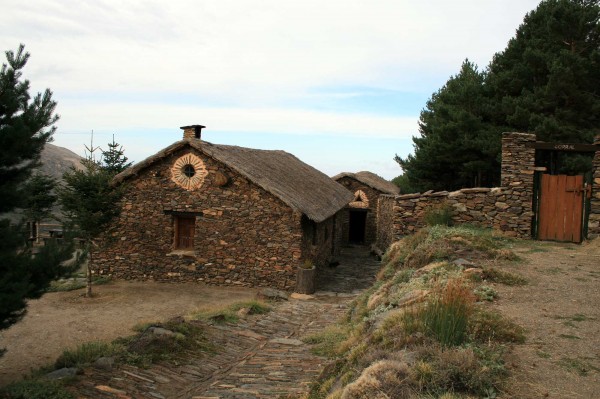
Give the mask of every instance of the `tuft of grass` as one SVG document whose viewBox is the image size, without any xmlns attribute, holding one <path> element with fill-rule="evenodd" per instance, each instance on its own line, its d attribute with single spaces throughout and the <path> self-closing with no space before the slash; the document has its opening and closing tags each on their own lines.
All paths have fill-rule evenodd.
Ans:
<svg viewBox="0 0 600 399">
<path fill-rule="evenodd" d="M 86 287 L 86 282 L 80 278 L 74 278 L 72 279 L 65 279 L 52 281 L 46 292 L 66 292 L 81 289 Z M 102 276 L 94 276 L 92 282 L 93 285 L 101 285 L 109 283 L 111 281 L 110 277 Z"/>
<path fill-rule="evenodd" d="M 472 341 L 484 344 L 489 342 L 508 343 L 525 343 L 525 333 L 524 329 L 513 322 L 507 319 L 498 313 L 489 311 L 479 307 L 472 315 L 469 321 L 469 334 Z"/>
<path fill-rule="evenodd" d="M 559 337 L 567 339 L 576 340 L 578 340 L 582 338 L 580 337 L 575 335 L 569 334 L 560 334 Z"/>
<path fill-rule="evenodd" d="M 25 380 L 13 383 L 1 389 L 0 390 L 0 397 L 10 399 L 75 399 L 75 395 L 65 389 L 61 382 L 55 381 L 31 380 Z"/>
<path fill-rule="evenodd" d="M 93 341 L 91 342 L 84 343 L 71 350 L 64 350 L 55 363 L 55 368 L 58 369 L 66 367 L 72 367 L 81 368 L 89 365 L 101 357 L 108 357 L 118 355 L 123 351 L 123 347 L 115 343 L 109 343 L 97 341 Z"/>
<path fill-rule="evenodd" d="M 423 219 L 424 223 L 428 226 L 435 226 L 439 225 L 446 226 L 451 226 L 453 223 L 453 207 L 447 203 L 437 204 L 426 209 L 423 214 Z"/>
<path fill-rule="evenodd" d="M 541 351 L 537 351 L 536 353 L 540 358 L 547 359 L 551 358 L 551 355 L 549 353 L 539 350 Z"/>
<path fill-rule="evenodd" d="M 231 324 L 239 322 L 238 310 L 245 308 L 249 310 L 248 315 L 259 314 L 264 314 L 269 312 L 272 308 L 265 302 L 254 300 L 250 301 L 238 302 L 228 306 L 196 312 L 191 315 L 191 319 L 202 320 L 219 324 L 231 323 Z"/>
<path fill-rule="evenodd" d="M 345 325 L 335 324 L 329 326 L 322 331 L 313 334 L 302 338 L 302 340 L 307 343 L 314 345 L 311 350 L 315 355 L 333 358 L 339 355 L 341 351 L 341 345 L 350 337 L 350 328 Z"/>
<path fill-rule="evenodd" d="M 582 376 L 588 375 L 590 371 L 600 372 L 600 368 L 594 366 L 588 362 L 584 360 L 573 358 L 564 357 L 557 363 L 561 366 L 567 370 L 567 371 L 574 372 Z"/>
<path fill-rule="evenodd" d="M 462 344 L 467 339 L 467 330 L 469 317 L 472 313 L 475 300 L 474 296 L 464 280 L 456 279 L 450 281 L 436 292 L 434 292 L 421 314 L 427 333 L 433 337 L 444 346 L 453 346 Z"/>
<path fill-rule="evenodd" d="M 490 268 L 483 268 L 483 279 L 492 282 L 504 284 L 510 286 L 522 286 L 528 284 L 527 279 L 519 275 L 514 273 L 501 270 L 492 267 Z"/>
<path fill-rule="evenodd" d="M 498 293 L 497 292 L 493 287 L 486 285 L 480 285 L 482 286 L 478 286 L 474 291 L 475 296 L 476 295 L 479 300 L 483 301 L 487 301 L 491 302 L 498 297 Z"/>
</svg>

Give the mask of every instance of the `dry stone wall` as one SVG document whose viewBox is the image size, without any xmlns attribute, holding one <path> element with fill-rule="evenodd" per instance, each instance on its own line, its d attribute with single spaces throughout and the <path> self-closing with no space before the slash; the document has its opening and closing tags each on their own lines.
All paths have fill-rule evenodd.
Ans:
<svg viewBox="0 0 600 399">
<path fill-rule="evenodd" d="M 290 208 L 280 200 L 226 166 L 194 150 L 204 163 L 208 173 L 200 190 L 187 191 L 171 181 L 170 168 L 175 160 L 192 150 L 188 149 L 180 151 L 145 169 L 137 176 L 125 181 L 126 192 L 121 204 L 122 211 L 113 227 L 101 240 L 99 250 L 94 254 L 99 273 L 123 279 L 170 281 L 201 281 L 214 284 L 232 284 L 248 286 L 267 286 L 289 289 L 294 289 L 296 267 L 303 261 L 301 215 Z M 174 220 L 178 213 L 195 214 L 194 251 L 174 251 Z M 229 183 L 225 185 L 214 183 L 223 176 L 229 177 Z"/>
<path fill-rule="evenodd" d="M 509 236 L 528 238 L 531 234 L 533 183 L 535 168 L 535 149 L 528 144 L 535 142 L 535 135 L 520 133 L 504 133 L 502 139 L 502 162 L 501 177 L 502 187 L 492 188 L 474 188 L 464 189 L 453 192 L 428 192 L 421 194 L 411 194 L 395 196 L 387 195 L 381 196 L 379 201 L 380 215 L 378 226 L 378 248 L 385 250 L 394 241 L 424 226 L 424 214 L 431 208 L 445 204 L 451 206 L 454 224 L 467 223 L 496 229 Z"/>
</svg>

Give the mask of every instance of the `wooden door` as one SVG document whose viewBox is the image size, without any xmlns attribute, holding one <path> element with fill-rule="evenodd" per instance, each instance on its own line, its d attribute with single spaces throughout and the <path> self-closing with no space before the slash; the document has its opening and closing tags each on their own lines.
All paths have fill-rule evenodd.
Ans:
<svg viewBox="0 0 600 399">
<path fill-rule="evenodd" d="M 582 238 L 583 216 L 583 206 L 586 193 L 583 176 L 549 175 L 544 173 L 541 177 L 540 188 L 540 199 L 538 219 L 539 220 L 538 233 L 538 239 L 543 240 L 565 241 L 572 242 L 581 242 Z"/>
<path fill-rule="evenodd" d="M 176 220 L 176 226 L 175 245 L 177 249 L 194 249 L 194 241 L 195 219 L 194 217 L 185 217 L 179 216 Z"/>
</svg>

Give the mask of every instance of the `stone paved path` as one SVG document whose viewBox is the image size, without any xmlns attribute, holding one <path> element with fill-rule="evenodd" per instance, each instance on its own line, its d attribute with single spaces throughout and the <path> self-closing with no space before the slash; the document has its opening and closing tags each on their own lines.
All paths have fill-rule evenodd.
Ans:
<svg viewBox="0 0 600 399">
<path fill-rule="evenodd" d="M 207 326 L 207 338 L 216 346 L 215 354 L 188 354 L 180 365 L 164 364 L 154 365 L 147 370 L 125 365 L 111 371 L 88 369 L 77 386 L 80 398 L 141 398 L 168 399 L 172 398 L 217 399 L 279 398 L 306 393 L 311 382 L 320 372 L 327 360 L 310 353 L 310 346 L 299 340 L 304 336 L 321 330 L 344 315 L 350 300 L 361 290 L 371 284 L 380 263 L 367 255 L 365 248 L 347 248 L 340 259 L 341 263 L 336 268 L 328 271 L 327 280 L 318 286 L 320 290 L 313 300 L 292 300 L 277 304 L 271 313 L 260 316 L 251 316 L 233 325 Z"/>
</svg>

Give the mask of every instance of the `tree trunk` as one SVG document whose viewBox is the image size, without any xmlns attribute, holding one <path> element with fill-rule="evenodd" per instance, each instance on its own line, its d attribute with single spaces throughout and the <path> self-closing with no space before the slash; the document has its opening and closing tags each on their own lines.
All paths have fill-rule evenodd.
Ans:
<svg viewBox="0 0 600 399">
<path fill-rule="evenodd" d="M 299 266 L 297 273 L 297 277 L 296 292 L 303 294 L 313 294 L 315 291 L 315 280 L 316 268 L 306 269 Z"/>
<path fill-rule="evenodd" d="M 88 262 L 86 274 L 86 292 L 85 296 L 88 298 L 92 298 L 92 265 L 93 257 L 92 253 L 91 244 L 90 247 L 88 257 Z"/>
</svg>

